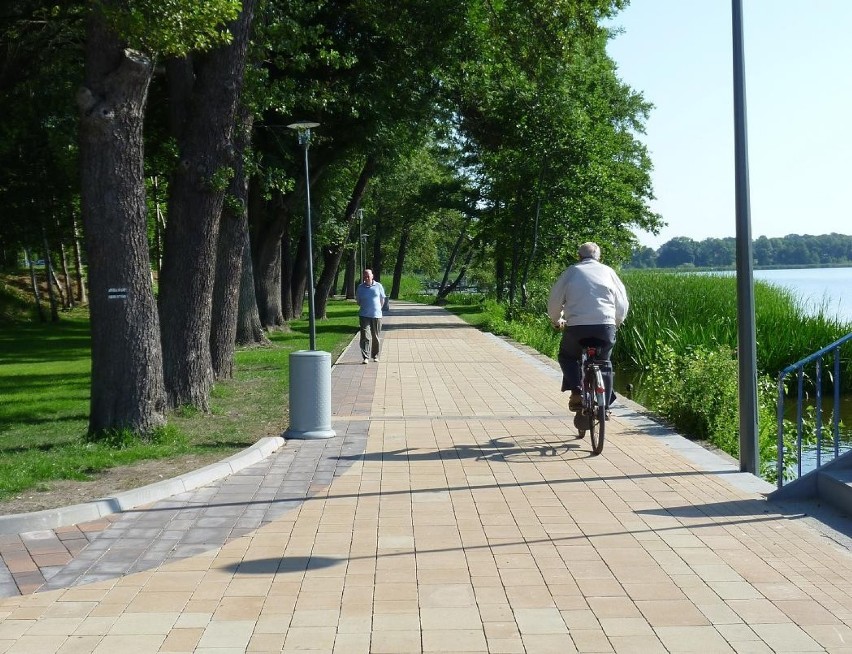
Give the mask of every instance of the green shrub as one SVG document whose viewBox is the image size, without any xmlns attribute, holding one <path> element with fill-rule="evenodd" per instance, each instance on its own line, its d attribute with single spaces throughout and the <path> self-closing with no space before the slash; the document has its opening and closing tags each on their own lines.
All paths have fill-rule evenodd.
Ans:
<svg viewBox="0 0 852 654">
<path fill-rule="evenodd" d="M 723 346 L 712 348 L 701 346 L 687 348 L 685 353 L 679 354 L 670 342 L 656 342 L 655 355 L 651 361 L 645 378 L 644 401 L 648 407 L 672 423 L 679 431 L 707 441 L 734 457 L 739 458 L 739 399 L 738 364 L 733 350 Z M 776 430 L 776 389 L 774 381 L 767 375 L 758 377 L 759 468 L 763 477 L 771 481 L 776 480 L 777 437 Z M 785 447 L 785 468 L 795 464 L 796 453 L 791 440 Z M 786 440 L 793 437 L 788 433 Z"/>
</svg>

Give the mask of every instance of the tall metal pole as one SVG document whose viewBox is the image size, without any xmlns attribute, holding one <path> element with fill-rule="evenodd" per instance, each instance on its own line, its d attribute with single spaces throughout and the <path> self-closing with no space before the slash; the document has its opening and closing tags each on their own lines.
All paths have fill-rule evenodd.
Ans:
<svg viewBox="0 0 852 654">
<path fill-rule="evenodd" d="M 315 311 L 315 297 L 313 263 L 312 230 L 310 193 L 309 161 L 308 154 L 310 135 L 310 129 L 306 129 L 299 132 L 299 139 L 304 146 L 307 214 L 306 219 L 307 248 L 308 256 L 307 264 L 308 286 L 309 290 L 308 294 L 309 312 L 309 350 L 316 350 Z"/>
<path fill-rule="evenodd" d="M 733 68 L 734 93 L 736 242 L 739 388 L 739 420 L 740 470 L 754 474 L 759 473 L 756 337 L 753 283 L 752 244 L 750 219 L 744 55 L 741 0 L 732 0 Z"/>
</svg>

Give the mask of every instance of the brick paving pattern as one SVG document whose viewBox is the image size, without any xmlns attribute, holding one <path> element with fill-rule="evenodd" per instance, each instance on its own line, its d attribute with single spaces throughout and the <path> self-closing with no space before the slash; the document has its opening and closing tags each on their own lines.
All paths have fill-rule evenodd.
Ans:
<svg viewBox="0 0 852 654">
<path fill-rule="evenodd" d="M 415 652 L 852 652 L 852 556 L 840 539 L 829 538 L 801 516 L 766 503 L 754 483 L 721 458 L 693 456 L 682 439 L 663 437 L 628 404 L 615 411 L 602 456 L 591 457 L 587 441 L 576 439 L 553 368 L 537 359 L 467 326 L 438 308 L 396 303 L 386 321 L 382 362 L 361 365 L 357 347 L 348 349 L 332 373 L 335 439 L 290 442 L 265 460 L 218 483 L 86 526 L 0 538 L 0 595 L 0 652 Z"/>
</svg>

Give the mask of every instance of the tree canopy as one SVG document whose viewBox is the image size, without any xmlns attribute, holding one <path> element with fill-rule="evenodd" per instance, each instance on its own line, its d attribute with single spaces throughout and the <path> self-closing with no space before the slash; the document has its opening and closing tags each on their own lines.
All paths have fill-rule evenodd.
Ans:
<svg viewBox="0 0 852 654">
<path fill-rule="evenodd" d="M 65 3 L 14 0 L 0 17 L 0 98 L 5 122 L 0 127 L 0 254 L 10 266 L 25 248 L 57 258 L 78 239 L 77 225 L 83 223 L 91 288 L 94 341 L 113 339 L 108 356 L 94 356 L 93 368 L 109 374 L 93 390 L 93 411 L 108 389 L 146 386 L 130 420 L 127 407 L 111 404 L 92 430 L 127 427 L 148 430 L 162 421 L 144 411 L 164 412 L 185 403 L 204 409 L 213 374 L 228 374 L 226 341 L 233 345 L 235 323 L 282 330 L 303 308 L 308 257 L 315 259 L 318 318 L 322 317 L 327 296 L 359 277 L 353 269 L 363 263 L 392 276 L 396 292 L 403 272 L 441 280 L 445 292 L 468 274 L 483 288 L 510 302 L 525 302 L 533 281 L 550 279 L 585 239 L 599 242 L 611 262 L 625 261 L 636 244 L 634 229 L 657 231 L 662 219 L 651 211 L 651 159 L 639 138 L 652 105 L 622 81 L 605 48 L 611 35 L 602 23 L 626 5 L 624 0 L 523 0 L 515 4 L 485 0 L 406 0 L 397 4 L 371 0 L 216 0 L 199 4 L 184 0 L 78 0 Z M 147 344 L 136 356 L 151 364 L 143 382 L 134 370 L 105 366 L 129 342 Z M 320 123 L 310 142 L 308 179 L 302 150 L 288 124 L 307 119 Z M 304 200 L 311 188 L 315 252 L 306 249 Z M 217 350 L 216 372 L 212 373 L 208 346 Z"/>
</svg>

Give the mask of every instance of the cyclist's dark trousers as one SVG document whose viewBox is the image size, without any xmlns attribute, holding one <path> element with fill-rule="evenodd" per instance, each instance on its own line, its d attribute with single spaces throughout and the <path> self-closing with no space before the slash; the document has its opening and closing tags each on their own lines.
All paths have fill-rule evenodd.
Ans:
<svg viewBox="0 0 852 654">
<path fill-rule="evenodd" d="M 587 339 L 595 339 L 599 342 L 595 359 L 609 361 L 616 337 L 616 325 L 578 325 L 576 326 L 567 326 L 564 330 L 558 356 L 558 361 L 563 374 L 562 391 L 573 390 L 580 391 L 581 381 L 581 361 L 583 342 Z M 608 391 L 611 398 L 611 371 L 607 380 Z"/>
</svg>

